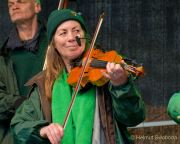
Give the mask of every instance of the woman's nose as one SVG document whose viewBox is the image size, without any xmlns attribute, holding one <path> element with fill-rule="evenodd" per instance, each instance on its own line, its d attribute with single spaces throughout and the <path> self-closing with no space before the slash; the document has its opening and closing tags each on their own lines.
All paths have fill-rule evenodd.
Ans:
<svg viewBox="0 0 180 144">
<path fill-rule="evenodd" d="M 69 32 L 68 36 L 68 40 L 71 41 L 75 41 L 75 37 L 77 37 L 71 32 Z"/>
</svg>

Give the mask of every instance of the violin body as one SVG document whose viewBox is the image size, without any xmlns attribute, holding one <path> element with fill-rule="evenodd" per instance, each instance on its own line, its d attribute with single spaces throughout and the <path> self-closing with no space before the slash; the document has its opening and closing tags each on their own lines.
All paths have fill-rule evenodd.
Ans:
<svg viewBox="0 0 180 144">
<path fill-rule="evenodd" d="M 102 72 L 106 72 L 106 66 L 107 62 L 113 62 L 119 64 L 128 72 L 135 74 L 136 76 L 140 76 L 144 74 L 144 71 L 142 66 L 140 67 L 135 67 L 124 62 L 123 58 L 119 55 L 118 55 L 116 51 L 113 50 L 108 52 L 104 52 L 98 49 L 93 49 L 93 51 L 91 53 L 90 60 L 89 60 L 86 68 L 85 69 L 84 74 L 82 78 L 81 85 L 83 87 L 89 82 L 97 86 L 101 86 L 105 84 L 110 80 L 103 76 Z M 86 53 L 84 57 L 83 57 L 80 65 L 73 68 L 69 74 L 67 81 L 69 85 L 75 86 L 81 74 L 81 69 L 86 58 Z"/>
</svg>

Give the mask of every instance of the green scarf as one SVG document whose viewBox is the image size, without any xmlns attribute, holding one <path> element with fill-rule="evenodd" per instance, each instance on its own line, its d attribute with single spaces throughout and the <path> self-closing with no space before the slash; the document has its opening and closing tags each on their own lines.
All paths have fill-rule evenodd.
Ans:
<svg viewBox="0 0 180 144">
<path fill-rule="evenodd" d="M 92 142 L 92 136 L 94 120 L 95 104 L 95 87 L 92 86 L 92 87 L 84 92 L 78 92 L 70 115 L 65 128 L 64 133 L 63 140 L 62 138 L 61 144 L 91 144 Z M 70 102 L 72 97 L 73 90 L 72 89 L 67 82 L 67 74 L 65 70 L 64 70 L 62 74 L 57 78 L 53 86 L 52 95 L 52 118 L 54 123 L 58 123 L 63 126 L 64 119 L 69 107 Z"/>
</svg>

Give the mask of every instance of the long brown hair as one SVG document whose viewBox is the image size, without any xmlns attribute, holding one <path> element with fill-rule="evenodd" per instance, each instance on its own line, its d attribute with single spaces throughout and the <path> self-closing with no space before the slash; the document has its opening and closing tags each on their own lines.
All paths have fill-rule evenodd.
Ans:
<svg viewBox="0 0 180 144">
<path fill-rule="evenodd" d="M 58 76 L 62 71 L 65 66 L 61 56 L 60 55 L 56 49 L 54 45 L 54 40 L 51 40 L 53 41 L 49 44 L 46 56 L 46 62 L 45 79 L 45 94 L 48 99 L 51 99 L 52 92 L 52 88 L 55 81 Z"/>
</svg>

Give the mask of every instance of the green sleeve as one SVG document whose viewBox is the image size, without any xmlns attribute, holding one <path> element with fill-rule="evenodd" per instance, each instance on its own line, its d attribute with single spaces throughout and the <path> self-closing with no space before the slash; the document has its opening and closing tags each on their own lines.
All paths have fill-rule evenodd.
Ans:
<svg viewBox="0 0 180 144">
<path fill-rule="evenodd" d="M 170 98 L 167 108 L 168 115 L 178 124 L 180 124 L 180 92 L 178 93 L 172 94 L 174 95 Z"/>
<path fill-rule="evenodd" d="M 112 98 L 112 104 L 114 112 L 114 116 L 117 122 L 118 122 L 128 127 L 137 125 L 145 119 L 145 106 L 140 94 L 137 89 L 135 85 L 134 80 L 132 77 L 129 77 L 129 79 L 127 83 L 121 86 L 114 86 L 111 84 L 109 84 L 109 88 Z"/>
<path fill-rule="evenodd" d="M 0 58 L 0 67 L 1 65 L 0 72 L 0 121 L 10 121 L 15 112 L 16 106 L 19 101 L 20 103 L 21 97 L 18 92 L 16 80 L 14 76 L 11 68 L 11 64 L 9 63 L 6 64 L 4 59 L 1 55 Z"/>
<path fill-rule="evenodd" d="M 6 90 L 6 88 L 3 82 L 0 79 L 0 121 L 4 121 L 9 120 L 11 119 L 15 112 L 15 104 L 18 99 L 20 99 L 20 96 L 7 93 Z"/>
<path fill-rule="evenodd" d="M 44 120 L 43 114 L 41 108 L 40 101 L 37 88 L 35 88 L 30 95 L 29 99 L 25 100 L 21 106 L 17 109 L 16 113 L 11 122 L 11 129 L 13 133 L 15 141 L 18 144 L 30 144 L 45 143 L 49 143 L 48 139 L 45 139 L 40 136 L 39 132 L 41 128 L 49 124 L 46 120 Z"/>
</svg>

